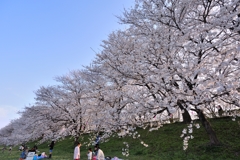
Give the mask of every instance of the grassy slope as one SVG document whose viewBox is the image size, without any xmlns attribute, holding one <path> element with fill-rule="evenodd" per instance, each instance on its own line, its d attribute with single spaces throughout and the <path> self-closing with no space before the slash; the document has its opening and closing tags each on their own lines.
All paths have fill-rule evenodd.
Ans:
<svg viewBox="0 0 240 160">
<path fill-rule="evenodd" d="M 212 147 L 208 145 L 208 138 L 204 129 L 201 125 L 200 129 L 194 129 L 193 133 L 194 139 L 189 140 L 189 147 L 187 151 L 183 151 L 182 146 L 183 142 L 180 137 L 182 129 L 186 127 L 186 124 L 180 123 L 168 124 L 156 131 L 149 132 L 146 128 L 146 130 L 138 129 L 137 131 L 142 136 L 138 139 L 133 139 L 129 137 L 122 138 L 112 137 L 109 141 L 104 143 L 100 145 L 106 156 L 116 156 L 126 160 L 171 160 L 235 160 L 240 159 L 240 128 L 237 122 L 232 121 L 230 118 L 223 118 L 219 119 L 210 119 L 212 126 L 216 132 L 217 136 L 222 143 L 222 146 Z M 72 139 L 66 139 L 56 143 L 54 148 L 53 155 L 53 160 L 71 160 L 73 155 L 73 143 Z M 11 155 L 6 152 L 0 155 L 0 160 L 18 160 L 20 153 L 17 149 L 19 147 L 14 147 Z M 128 142 L 129 146 L 130 154 L 128 157 L 124 157 L 121 152 L 125 145 L 124 146 L 123 142 Z M 86 160 L 87 146 L 81 146 L 81 160 Z M 40 151 L 48 153 L 48 147 L 46 142 L 38 146 Z M 142 140 L 150 146 L 145 148 L 140 142 Z M 26 144 L 30 147 L 34 145 L 34 142 Z M 83 139 L 82 143 L 85 141 Z"/>
</svg>

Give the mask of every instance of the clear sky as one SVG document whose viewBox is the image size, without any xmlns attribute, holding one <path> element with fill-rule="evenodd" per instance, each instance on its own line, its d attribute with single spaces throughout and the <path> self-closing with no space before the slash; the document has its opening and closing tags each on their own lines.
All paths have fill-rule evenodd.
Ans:
<svg viewBox="0 0 240 160">
<path fill-rule="evenodd" d="M 0 3 L 0 129 L 10 123 L 10 121 L 19 117 L 17 112 L 24 109 L 24 107 L 34 103 L 34 92 L 41 86 L 55 85 L 54 77 L 67 74 L 70 70 L 80 69 L 85 65 L 89 65 L 94 58 L 95 54 L 92 49 L 98 52 L 101 50 L 101 41 L 107 39 L 107 37 L 112 31 L 125 28 L 125 26 L 119 24 L 116 16 L 122 15 L 124 8 L 128 9 L 134 5 L 134 0 L 44 0 L 1 0 Z"/>
</svg>

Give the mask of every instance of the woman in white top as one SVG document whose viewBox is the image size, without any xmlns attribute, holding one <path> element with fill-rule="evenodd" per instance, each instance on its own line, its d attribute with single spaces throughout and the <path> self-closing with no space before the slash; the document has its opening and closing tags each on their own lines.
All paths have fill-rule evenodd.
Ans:
<svg viewBox="0 0 240 160">
<path fill-rule="evenodd" d="M 73 159 L 76 160 L 80 160 L 80 149 L 81 143 L 78 142 L 77 145 L 74 150 L 74 155 Z"/>
<path fill-rule="evenodd" d="M 97 155 L 97 160 L 105 160 L 105 157 L 103 152 L 99 147 L 99 145 L 97 145 L 96 144 L 95 149 L 97 153 L 97 154 L 96 157 Z"/>
<path fill-rule="evenodd" d="M 89 147 L 87 155 L 88 159 L 88 160 L 92 160 L 92 149 L 90 148 Z"/>
</svg>

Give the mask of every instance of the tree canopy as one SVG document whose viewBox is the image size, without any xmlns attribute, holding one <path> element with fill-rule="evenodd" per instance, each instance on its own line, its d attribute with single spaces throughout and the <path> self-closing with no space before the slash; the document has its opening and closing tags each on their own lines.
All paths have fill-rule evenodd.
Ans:
<svg viewBox="0 0 240 160">
<path fill-rule="evenodd" d="M 0 130 L 1 144 L 12 144 L 34 139 L 56 139 L 71 135 L 77 140 L 83 133 L 90 133 L 107 135 L 118 133 L 122 136 L 130 133 L 137 127 L 143 127 L 150 126 L 150 128 L 159 127 L 167 120 L 171 120 L 174 116 L 191 126 L 192 120 L 197 117 L 205 128 L 211 144 L 216 145 L 220 143 L 206 117 L 221 116 L 217 113 L 220 109 L 226 111 L 240 107 L 239 101 L 240 97 L 240 43 L 240 2 L 235 0 L 136 0 L 134 7 L 124 11 L 123 15 L 118 17 L 120 22 L 129 25 L 128 29 L 115 31 L 109 34 L 108 38 L 101 43 L 102 49 L 97 55 L 91 65 L 87 66 L 82 70 L 76 70 L 56 78 L 57 86 L 42 86 L 36 92 L 36 102 L 31 106 L 27 106 L 24 111 L 20 112 L 21 118 L 15 120 Z M 239 117 L 239 113 L 229 115 Z M 209 116 L 209 112 L 214 113 Z M 153 126 L 153 122 L 158 125 Z"/>
</svg>

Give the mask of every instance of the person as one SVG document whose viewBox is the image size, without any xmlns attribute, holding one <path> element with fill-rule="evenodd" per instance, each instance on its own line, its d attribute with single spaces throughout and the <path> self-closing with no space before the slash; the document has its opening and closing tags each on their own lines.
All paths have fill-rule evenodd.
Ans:
<svg viewBox="0 0 240 160">
<path fill-rule="evenodd" d="M 173 114 L 171 113 L 169 113 L 169 119 L 170 123 L 173 123 Z"/>
<path fill-rule="evenodd" d="M 95 140 L 95 144 L 98 145 L 99 145 L 100 141 L 100 137 L 101 136 L 97 135 Z"/>
<path fill-rule="evenodd" d="M 26 150 L 27 148 L 28 147 L 24 144 L 20 145 L 22 146 L 22 150 Z"/>
<path fill-rule="evenodd" d="M 92 160 L 92 149 L 90 148 L 89 147 L 87 155 L 88 159 L 88 160 Z"/>
<path fill-rule="evenodd" d="M 31 152 L 35 152 L 36 155 L 36 151 L 35 147 L 32 148 L 28 151 Z"/>
<path fill-rule="evenodd" d="M 53 140 L 49 146 L 49 157 L 47 158 L 51 158 L 52 157 L 52 153 L 54 146 L 55 142 Z"/>
<path fill-rule="evenodd" d="M 97 160 L 97 149 L 95 147 L 94 150 L 92 153 L 92 160 Z"/>
<path fill-rule="evenodd" d="M 221 106 L 219 104 L 217 107 L 219 116 L 221 117 L 223 114 L 223 110 Z"/>
<path fill-rule="evenodd" d="M 80 149 L 81 143 L 77 142 L 77 145 L 74 150 L 74 155 L 73 159 L 76 160 L 80 160 Z"/>
<path fill-rule="evenodd" d="M 9 149 L 9 154 L 11 154 L 12 150 L 12 146 L 10 146 Z"/>
<path fill-rule="evenodd" d="M 26 150 L 22 150 L 21 154 L 20 155 L 20 159 L 18 160 L 22 160 L 26 159 L 27 153 L 27 151 Z"/>
<path fill-rule="evenodd" d="M 35 145 L 28 151 L 31 152 L 35 152 L 35 154 L 40 151 L 36 150 L 38 149 L 36 145 Z"/>
<path fill-rule="evenodd" d="M 36 153 L 33 158 L 33 160 L 38 160 L 38 155 Z"/>
<path fill-rule="evenodd" d="M 35 144 L 33 148 L 35 149 L 35 152 L 39 152 L 38 149 L 37 145 Z"/>
<path fill-rule="evenodd" d="M 23 151 L 24 150 L 22 145 L 19 146 L 19 151 Z"/>
<path fill-rule="evenodd" d="M 33 156 L 33 160 L 46 159 L 49 157 L 45 154 L 45 152 L 40 153 L 42 154 L 36 154 Z"/>
<path fill-rule="evenodd" d="M 48 157 L 45 153 L 46 152 L 42 152 L 41 157 L 40 155 L 39 159 L 49 158 Z"/>
<path fill-rule="evenodd" d="M 2 149 L 2 153 L 4 153 L 5 149 L 6 151 L 7 149 L 5 145 Z"/>
<path fill-rule="evenodd" d="M 96 159 L 98 160 L 105 160 L 104 154 L 102 150 L 100 149 L 99 145 L 96 145 L 95 148 L 96 153 L 95 151 Z"/>
</svg>

